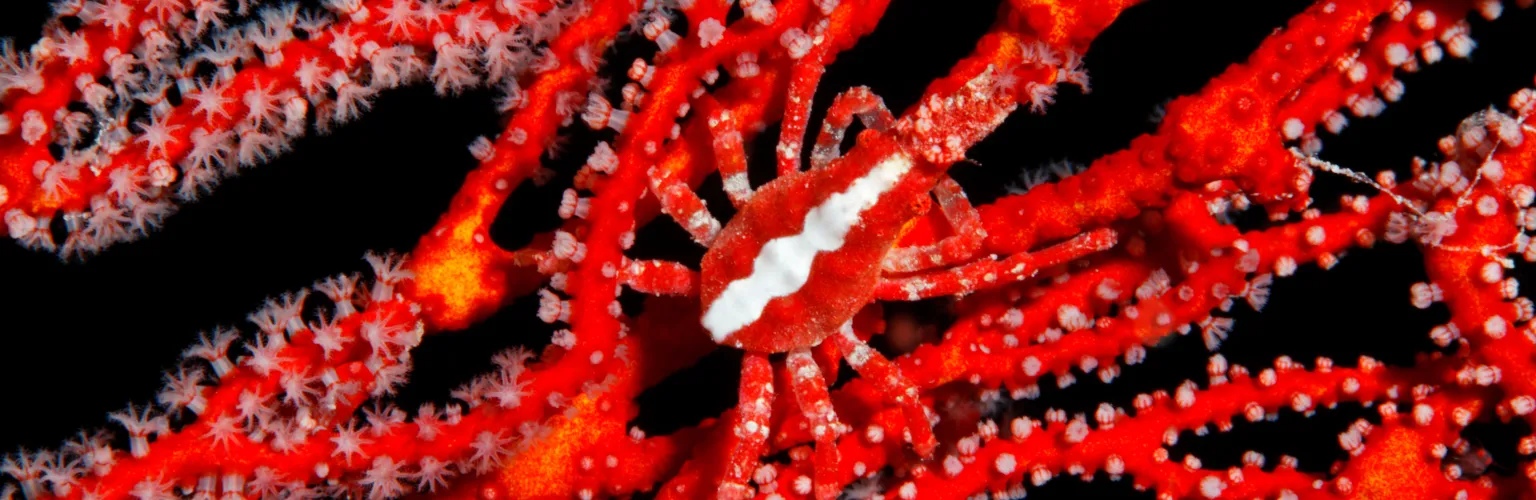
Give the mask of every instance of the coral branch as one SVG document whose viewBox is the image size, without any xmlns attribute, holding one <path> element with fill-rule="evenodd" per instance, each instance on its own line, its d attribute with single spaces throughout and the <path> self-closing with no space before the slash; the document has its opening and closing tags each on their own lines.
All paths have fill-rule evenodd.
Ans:
<svg viewBox="0 0 1536 500">
<path fill-rule="evenodd" d="M 1408 77 L 1477 50 L 1472 28 L 1530 32 L 1530 0 L 1323 0 L 1260 38 L 1249 56 L 1160 110 L 1155 128 L 1081 168 L 1063 162 L 1000 197 L 980 179 L 1012 174 L 973 159 L 1001 139 L 1014 149 L 1051 151 L 1049 136 L 998 139 L 1035 114 L 1070 115 L 1096 99 L 1086 68 L 1120 23 L 1136 23 L 1138 0 L 1011 0 L 1000 2 L 940 69 L 898 62 L 904 79 L 932 70 L 911 89 L 839 83 L 910 6 L 885 0 L 345 0 L 257 5 L 247 0 L 58 0 L 35 43 L 0 42 L 0 214 L 17 245 L 79 262 L 146 236 L 233 176 L 315 143 L 300 139 L 368 121 L 381 97 L 407 86 L 494 106 L 501 119 L 466 147 L 475 162 L 435 221 L 409 230 L 416 246 L 406 255 L 368 253 L 369 273 L 306 277 L 315 285 L 272 297 L 239 327 L 206 331 L 166 373 L 153 401 L 107 415 L 122 432 L 83 432 L 57 450 L 21 451 L 0 461 L 0 499 L 31 498 L 574 498 L 1020 498 L 1065 475 L 1152 491 L 1160 498 L 1525 498 L 1536 492 L 1536 306 L 1518 287 L 1528 262 L 1536 261 L 1536 89 L 1524 89 L 1446 129 L 1438 156 L 1379 171 L 1358 156 L 1322 154 L 1350 123 L 1397 111 Z M 1411 352 L 1400 356 L 1315 349 L 1282 332 L 1260 340 L 1237 323 L 1277 321 L 1269 300 L 1353 257 L 1397 248 L 1414 264 L 1394 276 L 1424 276 L 1391 300 L 1444 316 L 1423 332 L 1397 330 L 1393 311 L 1366 318 L 1371 342 Z M 533 325 L 495 332 L 496 352 L 452 352 L 452 364 L 484 363 L 491 368 L 434 400 L 407 383 L 437 342 L 521 320 Z M 1284 420 L 1313 418 L 1334 463 L 1315 465 L 1253 446 L 1236 461 L 1200 449 L 1213 431 L 1234 442 Z M 681 398 L 707 412 L 680 411 L 667 391 L 717 379 L 729 392 Z M 897 37 L 948 38 L 924 18 L 924 30 Z M 114 283 L 114 294 L 138 293 L 143 283 Z M 705 371 L 724 361 L 740 378 Z M 809 139 L 818 104 L 827 118 Z"/>
</svg>

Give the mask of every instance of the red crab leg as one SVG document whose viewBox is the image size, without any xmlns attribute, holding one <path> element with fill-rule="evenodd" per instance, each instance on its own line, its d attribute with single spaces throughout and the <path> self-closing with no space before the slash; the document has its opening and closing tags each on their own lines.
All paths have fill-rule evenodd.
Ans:
<svg viewBox="0 0 1536 500">
<path fill-rule="evenodd" d="M 882 265 L 884 271 L 898 273 L 914 272 L 968 261 L 975 257 L 985 239 L 986 234 L 982 228 L 979 214 L 972 206 L 960 185 L 946 175 L 934 188 L 933 192 L 946 219 L 953 230 L 953 234 L 935 243 L 925 245 L 895 248 L 887 254 Z"/>
<path fill-rule="evenodd" d="M 812 60 L 803 59 L 792 67 L 788 93 L 791 98 L 786 101 L 784 118 L 781 123 L 781 139 L 777 151 L 779 177 L 800 171 L 799 159 L 815 90 L 825 69 L 824 65 Z M 822 44 L 818 44 L 815 49 L 820 53 Z"/>
<path fill-rule="evenodd" d="M 1041 269 L 1065 263 L 1112 247 L 1117 241 L 1117 234 L 1111 229 L 1100 229 L 1080 235 L 1062 243 L 1031 253 L 1019 253 L 1002 260 L 984 260 L 945 270 L 940 270 L 897 279 L 883 279 L 877 284 L 875 296 L 876 300 L 918 300 L 924 298 L 969 293 L 1029 278 Z"/>
<path fill-rule="evenodd" d="M 842 155 L 840 149 L 846 132 L 854 117 L 858 117 L 867 129 L 878 131 L 885 131 L 894 123 L 895 119 L 880 97 L 874 94 L 867 86 L 857 86 L 839 94 L 828 108 L 828 112 L 810 157 L 812 168 L 821 168 Z"/>
<path fill-rule="evenodd" d="M 835 500 L 842 489 L 837 479 L 839 468 L 840 454 L 836 445 L 836 438 L 841 432 L 842 426 L 832 405 L 826 384 L 809 348 L 802 347 L 789 352 L 786 362 L 790 375 L 790 385 L 815 439 L 814 454 L 814 498 L 821 500 Z"/>
<path fill-rule="evenodd" d="M 717 496 L 722 500 L 744 499 L 753 496 L 748 481 L 759 464 L 759 459 L 763 452 L 769 432 L 774 394 L 773 372 L 766 354 L 749 352 L 743 358 L 738 404 L 738 425 L 732 430 L 737 443 L 732 449 Z"/>
<path fill-rule="evenodd" d="M 727 110 L 719 110 L 711 115 L 708 121 L 709 130 L 713 138 L 713 149 L 720 174 L 722 178 L 724 190 L 734 206 L 741 208 L 747 203 L 753 193 L 747 171 L 746 154 L 744 150 L 743 137 L 734 116 Z"/>
<path fill-rule="evenodd" d="M 828 64 L 832 63 L 839 52 L 849 49 L 858 38 L 872 30 L 888 5 L 888 0 L 879 0 L 857 9 L 843 9 L 827 10 L 837 2 L 816 2 L 825 18 L 811 23 L 812 27 L 807 37 L 811 39 L 809 49 L 798 57 L 792 52 L 789 56 L 796 60 L 790 71 L 783 118 L 781 122 L 781 137 L 776 153 L 779 177 L 799 171 L 800 154 L 816 90 Z"/>
<path fill-rule="evenodd" d="M 784 117 L 781 123 L 781 136 L 777 151 L 778 176 L 782 177 L 800 171 L 799 160 L 816 88 L 825 70 L 825 65 L 821 59 L 827 56 L 827 44 L 813 44 L 810 54 L 798 59 L 791 68 L 784 113 Z"/>
<path fill-rule="evenodd" d="M 622 271 L 622 279 L 624 284 L 637 291 L 650 295 L 697 296 L 699 273 L 680 263 L 662 260 L 635 260 L 629 262 Z"/>
<path fill-rule="evenodd" d="M 903 411 L 914 449 L 925 459 L 930 458 L 938 443 L 934 435 L 926 409 L 922 403 L 916 386 L 901 374 L 900 369 L 878 352 L 857 337 L 850 322 L 844 325 L 838 335 L 833 335 L 832 339 L 844 354 L 845 358 L 864 380 L 871 382 L 888 398 L 897 404 Z"/>
<path fill-rule="evenodd" d="M 684 180 L 678 178 L 672 170 L 653 166 L 647 173 L 650 181 L 650 190 L 655 194 L 663 209 L 687 231 L 695 241 L 708 248 L 721 228 L 721 224 L 707 209 L 705 204 Z"/>
</svg>

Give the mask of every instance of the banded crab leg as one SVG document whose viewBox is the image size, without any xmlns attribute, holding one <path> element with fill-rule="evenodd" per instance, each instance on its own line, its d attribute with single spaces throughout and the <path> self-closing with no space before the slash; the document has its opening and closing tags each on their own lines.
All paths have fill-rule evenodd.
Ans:
<svg viewBox="0 0 1536 500">
<path fill-rule="evenodd" d="M 665 260 L 630 260 L 621 273 L 621 282 L 632 289 L 652 296 L 698 296 L 699 273 L 683 264 Z"/>
<path fill-rule="evenodd" d="M 716 101 L 705 96 L 700 102 L 701 109 L 709 109 L 708 129 L 713 137 L 713 149 L 728 197 L 737 208 L 741 208 L 750 198 L 752 191 L 747 175 L 747 166 L 742 134 L 737 121 L 728 109 L 722 109 Z M 656 166 L 647 172 L 651 192 L 656 195 L 663 210 L 683 227 L 698 244 L 708 247 L 722 227 L 721 223 L 709 212 L 704 201 L 682 180 L 672 171 Z M 700 273 L 680 263 L 662 260 L 633 260 L 626 263 L 620 271 L 622 283 L 637 291 L 651 295 L 697 296 Z"/>
<path fill-rule="evenodd" d="M 721 500 L 735 500 L 751 498 L 753 491 L 748 482 L 758 467 L 760 458 L 766 448 L 774 396 L 773 371 L 766 353 L 747 352 L 744 356 L 737 408 L 737 424 L 733 429 L 733 437 L 737 440 L 731 452 L 717 496 Z"/>
<path fill-rule="evenodd" d="M 907 421 L 907 428 L 915 451 L 925 459 L 931 457 L 938 444 L 934 435 L 926 407 L 921 402 L 917 388 L 901 372 L 892 362 L 857 337 L 850 321 L 841 328 L 839 334 L 830 337 L 846 360 L 860 376 L 880 390 L 882 394 L 900 407 Z"/>
<path fill-rule="evenodd" d="M 789 352 L 785 362 L 791 377 L 789 383 L 799 406 L 810 426 L 815 441 L 814 452 L 813 497 L 818 500 L 835 500 L 842 489 L 837 479 L 839 469 L 840 453 L 836 445 L 836 439 L 844 430 L 833 407 L 825 381 L 810 349 L 802 346 Z"/>
<path fill-rule="evenodd" d="M 670 170 L 659 166 L 652 166 L 647 173 L 651 192 L 657 197 L 663 210 L 683 227 L 697 243 L 708 248 L 723 226 L 708 210 L 704 201 L 693 191 L 689 185 Z"/>
<path fill-rule="evenodd" d="M 733 205 L 739 209 L 749 201 L 753 192 L 748 176 L 748 170 L 742 135 L 740 131 L 740 126 L 728 110 L 719 110 L 711 115 L 707 124 L 713 138 L 713 148 L 719 172 L 721 176 L 724 190 Z"/>
<path fill-rule="evenodd" d="M 840 145 L 853 119 L 858 118 L 866 128 L 878 131 L 886 131 L 894 122 L 895 118 L 879 97 L 871 92 L 869 88 L 860 86 L 850 89 L 838 95 L 831 105 L 811 155 L 811 164 L 813 168 L 823 167 L 840 156 Z M 713 148 L 725 192 L 733 204 L 739 208 L 747 203 L 753 192 L 748 178 L 746 157 L 740 126 L 728 110 L 718 110 L 710 115 L 708 126 L 713 138 Z"/>
<path fill-rule="evenodd" d="M 1032 252 L 1014 254 L 1000 260 L 986 259 L 951 268 L 891 279 L 883 279 L 876 285 L 875 300 L 918 300 L 926 298 L 975 292 L 1030 278 L 1042 269 L 1066 263 L 1113 247 L 1118 241 L 1118 235 L 1113 229 L 1103 228 L 1084 233 L 1058 244 Z"/>
<path fill-rule="evenodd" d="M 812 168 L 821 168 L 841 156 L 840 148 L 847 129 L 856 116 L 867 129 L 883 132 L 891 127 L 895 119 L 880 97 L 874 94 L 867 86 L 857 86 L 837 95 L 830 106 L 812 151 L 810 160 Z"/>
<path fill-rule="evenodd" d="M 707 125 L 713 139 L 712 146 L 725 191 L 732 204 L 739 209 L 749 201 L 753 192 L 749 179 L 743 136 L 740 131 L 740 125 L 729 110 L 721 109 L 711 100 L 701 101 L 701 106 L 716 108 L 709 116 Z M 721 223 L 708 212 L 705 202 L 682 180 L 673 171 L 654 166 L 648 173 L 652 193 L 656 195 L 664 211 L 680 224 L 701 245 L 708 247 L 721 228 Z"/>
<path fill-rule="evenodd" d="M 949 266 L 974 259 L 980 250 L 987 233 L 982 227 L 979 214 L 971 205 L 961 186 L 946 175 L 933 189 L 933 193 L 939 204 L 940 209 L 951 227 L 952 234 L 935 243 L 895 248 L 888 252 L 882 265 L 882 270 L 889 273 L 910 273 L 938 267 Z"/>
</svg>

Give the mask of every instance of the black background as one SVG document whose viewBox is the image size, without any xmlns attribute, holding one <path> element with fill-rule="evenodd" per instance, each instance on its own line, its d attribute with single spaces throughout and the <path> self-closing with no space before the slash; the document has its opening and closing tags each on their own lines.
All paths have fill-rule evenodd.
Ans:
<svg viewBox="0 0 1536 500">
<path fill-rule="evenodd" d="M 501 130 L 488 90 L 443 99 L 420 86 L 386 92 L 364 118 L 331 134 L 300 139 L 293 152 L 222 184 L 212 195 L 186 206 L 148 239 L 115 247 L 82 264 L 0 243 L 0 432 L 0 449 L 56 447 L 79 430 L 109 426 L 105 413 L 154 399 L 161 377 L 202 329 L 241 323 L 264 299 L 338 273 L 362 270 L 365 250 L 409 250 L 440 214 L 474 162 L 465 147 L 476 137 Z M 958 164 L 952 172 L 979 204 L 994 199 L 1017 174 L 1060 158 L 1082 163 L 1122 148 L 1134 137 L 1155 129 L 1149 117 L 1163 101 L 1196 91 L 1230 64 L 1244 60 L 1262 38 L 1310 3 L 1303 1 L 1246 2 L 1154 0 L 1129 10 L 1095 42 L 1086 59 L 1094 90 L 1086 96 L 1067 86 L 1045 116 L 1018 112 L 970 154 L 977 164 Z M 1425 278 L 1416 247 L 1382 245 L 1352 253 L 1330 272 L 1308 265 L 1273 287 L 1273 299 L 1262 315 L 1237 306 L 1235 331 L 1221 350 L 1232 363 L 1263 368 L 1282 353 L 1307 364 L 1320 355 L 1349 366 L 1363 353 L 1398 366 L 1433 348 L 1426 332 L 1449 318 L 1442 305 L 1422 312 L 1409 306 L 1408 287 Z M 1324 135 L 1324 158 L 1364 171 L 1391 168 L 1405 174 L 1414 155 L 1435 159 L 1435 141 L 1471 112 L 1499 104 L 1536 74 L 1536 12 L 1507 6 L 1504 19 L 1491 23 L 1471 15 L 1477 47 L 1469 61 L 1451 59 L 1402 78 L 1407 95 L 1376 119 L 1354 119 L 1341 136 Z M 896 0 L 874 34 L 832 64 L 816 97 L 818 111 L 839 91 L 854 85 L 869 85 L 898 111 L 913 103 L 925 85 L 967 52 L 991 22 L 995 2 Z M 445 402 L 449 389 L 490 368 L 489 356 L 502 346 L 547 344 L 550 328 L 534 319 L 535 301 L 523 300 L 470 331 L 434 334 L 419 348 L 412 382 L 397 400 L 408 409 L 427 401 Z M 1246 449 L 1298 456 L 1303 470 L 1322 472 L 1343 456 L 1335 436 L 1357 417 L 1374 417 L 1375 411 L 1344 405 L 1309 419 L 1285 411 L 1278 423 L 1238 424 L 1225 438 L 1184 436 L 1171 456 L 1196 453 L 1208 468 L 1236 465 Z M 1194 335 L 1153 350 L 1147 360 L 1107 387 L 1090 376 L 1063 392 L 1044 380 L 1045 396 L 1012 409 L 1038 418 L 1048 406 L 1084 413 L 1104 400 L 1126 407 L 1135 393 L 1175 387 L 1184 379 L 1203 381 L 1207 352 Z M 738 353 L 724 349 L 644 395 L 637 424 L 654 435 L 692 424 L 734 404 Z M 545 163 L 563 175 L 546 188 L 523 186 L 497 219 L 491 237 L 508 248 L 519 247 L 536 231 L 553 227 L 558 196 L 599 135 L 572 129 L 561 156 Z M 694 264 L 702 254 L 671 221 L 661 219 L 643 232 L 632 256 L 666 257 Z M 1520 425 L 1476 425 L 1467 435 L 1494 454 L 1494 472 L 1515 473 L 1514 437 L 1529 432 Z M 29 46 L 48 12 L 46 3 L 15 1 L 0 10 L 0 34 Z M 1101 482 L 1084 491 L 1075 478 L 1031 489 L 1032 498 L 1054 493 L 1133 494 L 1128 482 Z M 1314 191 L 1324 212 L 1337 209 L 1337 193 L 1369 193 L 1365 188 L 1323 175 Z M 654 49 L 637 36 L 621 44 L 608 71 L 618 83 L 632 58 Z M 944 322 L 942 300 L 902 307 L 926 321 Z M 699 190 L 723 218 L 729 215 L 716 177 Z M 755 184 L 771 169 L 768 154 L 753 154 Z M 771 152 L 777 127 L 769 129 L 752 149 Z"/>
</svg>

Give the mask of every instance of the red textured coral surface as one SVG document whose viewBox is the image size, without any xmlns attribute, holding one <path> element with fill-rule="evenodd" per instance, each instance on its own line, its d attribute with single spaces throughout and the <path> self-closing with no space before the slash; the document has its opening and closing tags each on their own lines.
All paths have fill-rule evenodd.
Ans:
<svg viewBox="0 0 1536 500">
<path fill-rule="evenodd" d="M 304 270 L 306 281 L 260 292 L 274 296 L 235 328 L 195 325 L 207 330 L 169 367 L 163 389 L 108 417 L 118 431 L 83 431 L 57 448 L 7 455 L 3 496 L 78 498 L 547 497 L 1019 498 L 1066 474 L 1172 497 L 1526 498 L 1536 483 L 1536 329 L 1517 279 L 1536 254 L 1526 231 L 1536 227 L 1536 93 L 1530 77 L 1468 86 L 1512 85 L 1486 109 L 1436 126 L 1439 142 L 1382 146 L 1435 154 L 1400 165 L 1379 164 L 1402 153 L 1328 155 L 1326 148 L 1410 98 L 1409 79 L 1482 53 L 1476 26 L 1520 34 L 1532 26 L 1529 0 L 1335 0 L 1306 6 L 1238 61 L 1158 109 L 1149 131 L 1086 163 L 1028 172 L 1008 191 L 967 184 L 985 148 L 1051 149 L 1049 141 L 981 142 L 1020 120 L 1092 100 L 1095 41 L 1147 7 L 1130 0 L 1011 0 L 987 7 L 978 32 L 891 111 L 871 89 L 828 88 L 842 62 L 907 11 L 884 0 L 756 1 L 332 0 L 304 6 L 237 0 L 72 0 L 57 3 L 36 44 L 0 48 L 0 210 L 16 244 L 85 271 L 145 249 L 136 239 L 177 238 L 176 221 L 240 191 L 274 165 L 324 139 L 366 127 L 395 94 L 425 87 L 440 95 L 494 95 L 497 131 L 468 145 L 477 166 L 439 189 L 452 197 L 410 220 L 381 198 L 325 212 L 339 233 L 421 221 L 399 253 L 367 253 L 368 274 L 337 268 Z M 1446 315 L 1416 331 L 1346 333 L 1405 348 L 1352 352 L 1270 342 L 1259 355 L 1222 346 L 1243 336 L 1242 322 L 1293 324 L 1262 310 L 1291 280 L 1326 279 L 1316 271 L 1385 258 L 1412 280 L 1390 302 Z M 882 193 L 795 287 L 751 320 L 745 356 L 700 324 L 725 282 L 736 283 L 771 237 L 812 232 L 811 207 L 893 163 L 907 182 Z M 1302 464 L 1285 450 L 1190 454 L 1187 443 L 1330 418 L 1320 462 Z M 733 406 L 702 399 L 703 421 L 673 414 L 661 432 L 646 432 L 669 385 L 739 371 Z M 432 356 L 461 331 L 502 326 L 509 314 L 541 323 L 497 330 L 499 339 Z M 267 260 L 317 249 L 331 231 L 281 236 Z M 421 397 L 405 381 L 435 380 L 430 369 L 457 372 L 459 389 Z M 560 216 L 555 224 L 503 222 L 522 209 Z M 1384 318 L 1301 318 L 1382 328 L 1401 323 Z M 135 294 L 131 281 L 73 293 Z M 174 315 L 185 304 L 165 303 L 138 315 Z M 190 335 L 138 331 L 123 317 L 121 336 Z M 647 246 L 670 233 L 691 248 Z M 269 219 L 297 216 L 272 199 Z M 324 161 L 343 163 L 371 156 L 351 151 Z M 1100 398 L 1075 385 L 1118 387 Z"/>
</svg>

